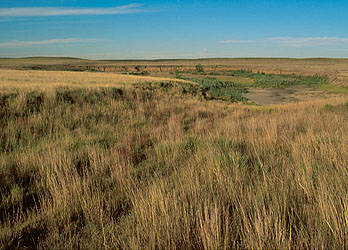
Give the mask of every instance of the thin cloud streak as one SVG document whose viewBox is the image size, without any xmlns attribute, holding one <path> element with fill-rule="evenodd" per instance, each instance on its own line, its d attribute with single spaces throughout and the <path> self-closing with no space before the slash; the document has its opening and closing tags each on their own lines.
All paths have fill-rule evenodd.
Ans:
<svg viewBox="0 0 348 250">
<path fill-rule="evenodd" d="M 139 8 L 144 5 L 134 3 L 132 4 L 109 8 L 78 8 L 56 7 L 36 7 L 14 8 L 0 8 L 0 17 L 37 17 L 58 16 L 65 16 L 88 15 L 111 15 L 132 14 L 146 12 L 150 11 L 148 10 Z"/>
<path fill-rule="evenodd" d="M 267 45 L 279 46 L 290 47 L 309 47 L 320 46 L 343 45 L 348 45 L 348 38 L 328 37 L 309 37 L 305 38 L 283 37 L 274 37 L 272 38 L 268 38 L 249 40 L 224 40 L 220 41 L 220 43 L 227 44 L 231 43 L 238 44 L 248 43 L 250 44 Z"/>
<path fill-rule="evenodd" d="M 30 21 L 39 21 L 43 19 L 40 19 L 28 18 L 20 19 L 16 18 L 12 18 L 10 19 L 0 19 L 0 22 L 15 22 Z"/>
<path fill-rule="evenodd" d="M 4 42 L 0 43 L 0 48 L 15 48 L 28 47 L 42 45 L 58 44 L 71 43 L 91 42 L 98 41 L 103 41 L 100 39 L 88 39 L 72 38 L 68 38 L 66 39 L 53 39 L 49 40 L 33 41 L 16 41 Z"/>
<path fill-rule="evenodd" d="M 261 40 L 224 40 L 220 41 L 220 43 L 248 43 L 260 41 Z"/>
</svg>

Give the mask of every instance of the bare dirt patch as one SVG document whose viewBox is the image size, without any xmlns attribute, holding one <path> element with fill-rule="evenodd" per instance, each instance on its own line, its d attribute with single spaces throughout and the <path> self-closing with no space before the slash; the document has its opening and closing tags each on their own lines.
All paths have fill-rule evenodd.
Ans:
<svg viewBox="0 0 348 250">
<path fill-rule="evenodd" d="M 276 104 L 291 103 L 310 100 L 324 97 L 324 96 L 328 94 L 323 91 L 308 87 L 304 86 L 293 86 L 295 87 L 287 88 L 249 88 L 249 93 L 242 95 L 249 100 L 257 104 L 262 105 Z"/>
</svg>

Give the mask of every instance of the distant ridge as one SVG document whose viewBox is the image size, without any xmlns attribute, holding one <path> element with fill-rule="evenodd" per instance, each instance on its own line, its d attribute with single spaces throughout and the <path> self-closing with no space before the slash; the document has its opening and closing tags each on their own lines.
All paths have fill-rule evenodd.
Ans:
<svg viewBox="0 0 348 250">
<path fill-rule="evenodd" d="M 58 60 L 75 60 L 92 61 L 96 61 L 119 62 L 156 62 L 179 61 L 195 61 L 226 60 L 343 60 L 348 59 L 348 58 L 341 58 L 319 57 L 302 58 L 280 57 L 228 57 L 198 58 L 181 58 L 183 59 L 177 58 L 173 59 L 169 58 L 159 59 L 92 59 L 76 57 L 60 57 L 40 56 L 34 56 L 30 57 L 0 57 L 0 60 L 4 59 L 19 60 L 35 59 Z"/>
</svg>

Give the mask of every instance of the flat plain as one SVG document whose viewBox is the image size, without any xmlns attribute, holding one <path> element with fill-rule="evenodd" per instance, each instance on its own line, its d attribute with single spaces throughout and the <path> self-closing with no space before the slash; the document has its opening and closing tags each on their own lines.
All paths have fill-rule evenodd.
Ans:
<svg viewBox="0 0 348 250">
<path fill-rule="evenodd" d="M 27 58 L 23 59 L 0 59 L 0 248 L 5 249 L 205 249 L 347 249 L 348 243 L 348 59 L 216 59 L 137 61 L 96 61 L 68 58 Z"/>
</svg>

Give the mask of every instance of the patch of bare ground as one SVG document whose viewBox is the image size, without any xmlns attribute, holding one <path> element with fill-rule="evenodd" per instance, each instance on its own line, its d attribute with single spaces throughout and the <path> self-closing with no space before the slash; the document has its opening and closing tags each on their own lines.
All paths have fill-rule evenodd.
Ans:
<svg viewBox="0 0 348 250">
<path fill-rule="evenodd" d="M 249 92 L 243 96 L 252 102 L 260 105 L 279 104 L 288 103 L 292 103 L 304 101 L 308 101 L 316 99 L 326 98 L 333 95 L 320 90 L 308 87 L 302 86 L 296 86 L 289 88 L 249 88 Z"/>
</svg>

